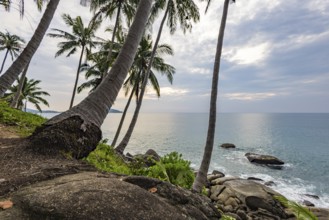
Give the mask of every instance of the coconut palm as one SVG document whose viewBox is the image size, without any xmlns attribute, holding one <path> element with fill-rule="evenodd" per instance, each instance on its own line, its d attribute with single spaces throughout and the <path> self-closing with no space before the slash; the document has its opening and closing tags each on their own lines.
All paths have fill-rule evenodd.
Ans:
<svg viewBox="0 0 329 220">
<path fill-rule="evenodd" d="M 192 189 L 197 192 L 201 192 L 202 188 L 205 184 L 210 163 L 211 159 L 214 142 L 215 131 L 216 123 L 216 114 L 217 100 L 218 82 L 220 66 L 220 60 L 221 56 L 224 37 L 224 33 L 225 29 L 228 10 L 230 0 L 225 0 L 224 3 L 223 11 L 220 28 L 218 38 L 215 58 L 213 70 L 212 86 L 211 91 L 211 96 L 209 113 L 209 117 L 207 137 L 202 161 L 196 177 L 193 184 Z M 208 2 L 206 12 L 210 4 L 211 0 L 207 0 Z M 232 0 L 233 3 L 236 0 Z"/>
<path fill-rule="evenodd" d="M 149 62 L 148 68 L 145 74 L 145 79 L 141 87 L 140 96 L 130 125 L 127 133 L 124 138 L 121 142 L 117 147 L 117 149 L 125 149 L 128 144 L 133 131 L 137 121 L 139 113 L 142 103 L 147 83 L 151 70 L 152 64 L 154 60 L 155 55 L 161 36 L 165 21 L 167 20 L 167 23 L 170 29 L 170 33 L 173 34 L 176 30 L 179 21 L 180 26 L 183 30 L 184 33 L 192 28 L 192 22 L 197 22 L 199 19 L 199 11 L 197 6 L 193 0 L 187 0 L 183 1 L 175 0 L 158 0 L 153 8 L 150 19 L 150 23 L 152 23 L 156 16 L 161 10 L 165 8 L 165 10 L 159 29 L 157 36 Z"/>
<path fill-rule="evenodd" d="M 130 87 L 132 87 L 130 96 L 127 103 L 125 108 L 113 141 L 111 145 L 115 147 L 116 142 L 120 133 L 126 113 L 129 107 L 133 94 L 135 94 L 137 103 L 139 99 L 140 89 L 146 76 L 146 72 L 148 69 L 148 65 L 150 65 L 150 60 L 152 55 L 152 51 L 153 43 L 150 35 L 146 35 L 148 36 L 143 37 L 137 52 L 133 65 L 131 69 L 129 78 L 125 81 L 124 87 L 126 91 L 126 96 L 129 92 Z M 175 72 L 175 68 L 165 62 L 161 55 L 173 55 L 173 51 L 171 47 L 166 44 L 162 44 L 157 47 L 156 54 L 152 63 L 151 70 L 147 80 L 150 82 L 158 97 L 160 97 L 160 87 L 158 81 L 154 72 L 158 72 L 167 77 L 168 81 L 172 84 L 173 80 L 173 75 Z M 116 151 L 123 152 L 125 148 L 116 148 Z M 119 146 L 125 146 L 123 145 L 119 144 Z"/>
<path fill-rule="evenodd" d="M 7 89 L 14 83 L 18 76 L 24 69 L 30 61 L 38 48 L 50 24 L 54 14 L 57 8 L 57 6 L 60 0 L 51 0 L 48 4 L 46 9 L 31 39 L 20 55 L 0 78 L 0 99 L 4 95 Z"/>
<path fill-rule="evenodd" d="M 117 33 L 117 31 L 119 27 L 122 22 L 122 15 L 124 15 L 127 22 L 130 23 L 135 13 L 136 7 L 136 0 L 114 0 L 110 1 L 104 0 L 92 0 L 91 2 L 91 6 L 90 6 L 92 10 L 98 10 L 94 17 L 96 18 L 102 14 L 105 14 L 107 18 L 108 17 L 112 18 L 116 12 L 115 24 L 113 29 L 112 36 L 110 43 L 109 53 L 108 54 L 106 63 L 112 63 L 112 55 L 113 47 Z M 106 75 L 109 67 L 107 65 L 105 69 L 104 67 L 103 77 Z"/>
<path fill-rule="evenodd" d="M 10 0 L 0 0 L 0 5 L 1 5 L 6 9 L 4 10 L 9 11 L 11 7 L 12 3 L 12 1 Z M 25 6 L 25 1 L 23 0 L 19 0 L 18 5 L 18 10 L 20 13 L 21 17 L 25 16 L 24 15 L 24 11 L 25 9 L 24 4 Z M 34 1 L 37 5 L 39 11 L 41 11 L 44 1 L 47 1 L 45 0 L 34 0 Z"/>
<path fill-rule="evenodd" d="M 61 38 L 67 41 L 59 42 L 58 46 L 60 49 L 56 52 L 55 57 L 57 57 L 67 52 L 67 57 L 73 54 L 80 48 L 81 48 L 80 56 L 77 70 L 75 82 L 74 86 L 71 100 L 69 108 L 72 108 L 76 92 L 82 60 L 87 48 L 94 48 L 100 42 L 95 41 L 96 39 L 95 33 L 100 26 L 101 22 L 101 19 L 93 20 L 89 23 L 86 28 L 83 22 L 80 16 L 79 16 L 74 19 L 68 14 L 63 14 L 62 17 L 66 24 L 67 25 L 72 28 L 72 33 L 57 29 L 53 29 L 51 30 L 57 33 L 49 33 L 48 36 L 55 38 Z"/>
<path fill-rule="evenodd" d="M 41 96 L 49 96 L 49 93 L 42 91 L 39 85 L 41 81 L 40 80 L 28 79 L 26 77 L 22 80 L 24 80 L 22 90 L 20 94 L 20 95 L 18 103 L 17 108 L 26 111 L 27 103 L 28 102 L 32 103 L 36 108 L 39 112 L 42 112 L 40 105 L 41 104 L 45 104 L 43 105 L 49 106 L 49 104 L 46 99 L 45 99 Z M 21 78 L 19 81 L 18 79 L 18 84 L 13 86 L 9 89 L 9 93 L 5 95 L 5 99 L 10 100 L 14 97 L 18 90 L 18 86 L 20 83 Z"/>
<path fill-rule="evenodd" d="M 19 80 L 18 81 L 19 83 L 16 90 L 16 93 L 13 98 L 10 104 L 10 107 L 14 108 L 18 108 L 19 102 L 20 97 L 23 89 L 26 76 L 30 63 L 28 63 L 28 64 L 22 73 Z"/>
<path fill-rule="evenodd" d="M 150 12 L 153 0 L 144 0 L 139 2 L 135 17 L 128 34 L 124 44 L 110 71 L 103 80 L 96 90 L 88 95 L 85 99 L 71 109 L 56 116 L 49 120 L 30 137 L 30 149 L 32 149 L 37 153 L 56 155 L 67 152 L 75 158 L 81 158 L 86 156 L 96 147 L 102 136 L 100 128 L 104 120 L 112 106 L 120 90 L 134 59 L 139 43 L 143 35 Z"/>
<path fill-rule="evenodd" d="M 0 70 L 0 74 L 2 71 L 7 58 L 8 54 L 10 54 L 12 60 L 18 56 L 22 49 L 22 47 L 25 42 L 22 38 L 16 35 L 11 35 L 7 30 L 6 33 L 0 32 L 0 51 L 5 50 L 5 54 Z"/>
</svg>

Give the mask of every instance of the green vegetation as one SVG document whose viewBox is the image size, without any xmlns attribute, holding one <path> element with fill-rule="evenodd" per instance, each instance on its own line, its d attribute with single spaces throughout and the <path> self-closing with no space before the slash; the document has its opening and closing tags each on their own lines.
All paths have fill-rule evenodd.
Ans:
<svg viewBox="0 0 329 220">
<path fill-rule="evenodd" d="M 39 126 L 46 121 L 46 119 L 38 115 L 21 111 L 21 110 L 14 109 L 9 107 L 7 102 L 3 101 L 0 100 L 0 123 L 6 125 L 11 126 L 12 130 L 16 132 L 22 136 L 25 137 L 31 134 L 35 129 L 35 128 Z"/>
<path fill-rule="evenodd" d="M 282 196 L 275 196 L 275 200 L 276 198 L 279 202 L 290 210 L 291 210 L 298 220 L 317 220 L 318 218 L 306 207 L 304 207 L 297 203 L 289 200 Z"/>
<path fill-rule="evenodd" d="M 115 151 L 112 147 L 104 143 L 100 143 L 94 151 L 90 153 L 88 157 L 85 160 L 99 169 L 105 171 L 112 172 L 129 175 L 142 175 L 155 178 L 175 184 L 185 188 L 191 188 L 192 184 L 194 180 L 194 174 L 190 166 L 190 162 L 186 160 L 182 159 L 182 155 L 175 152 L 168 154 L 161 158 L 160 162 L 154 162 L 154 166 L 147 167 L 145 163 L 147 159 L 138 158 L 132 162 L 126 163 Z"/>
</svg>

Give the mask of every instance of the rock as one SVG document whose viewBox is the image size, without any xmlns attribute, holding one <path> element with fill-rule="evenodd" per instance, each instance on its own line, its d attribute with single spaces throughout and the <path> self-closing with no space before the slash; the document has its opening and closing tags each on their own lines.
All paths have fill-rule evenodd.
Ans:
<svg viewBox="0 0 329 220">
<path fill-rule="evenodd" d="M 304 205 L 310 207 L 314 207 L 315 205 L 311 202 L 307 200 L 305 200 L 301 203 Z"/>
<path fill-rule="evenodd" d="M 172 184 L 144 177 L 122 177 L 122 179 L 114 178 L 106 174 L 102 174 L 95 172 L 85 172 L 76 174 L 69 175 L 38 183 L 22 188 L 11 195 L 12 200 L 14 204 L 14 208 L 6 210 L 0 212 L 0 219 L 12 220 L 17 219 L 109 219 L 117 220 L 132 219 L 159 219 L 159 215 L 163 219 L 220 219 L 220 214 L 212 204 L 209 198 L 200 195 L 187 190 L 176 187 Z"/>
<path fill-rule="evenodd" d="M 226 149 L 235 148 L 237 147 L 233 144 L 231 143 L 230 143 L 224 143 L 219 146 Z"/>
<path fill-rule="evenodd" d="M 219 174 L 213 175 L 215 174 L 211 174 L 207 176 L 207 180 L 210 182 L 216 179 L 220 178 L 224 177 L 223 176 Z"/>
<path fill-rule="evenodd" d="M 225 174 L 217 170 L 213 170 L 212 173 L 214 175 L 222 175 L 220 176 L 225 177 Z"/>
<path fill-rule="evenodd" d="M 263 184 L 266 186 L 275 186 L 276 184 L 272 181 L 268 181 Z"/>
<path fill-rule="evenodd" d="M 319 208 L 312 207 L 308 207 L 311 212 L 313 212 L 313 214 L 317 216 L 318 220 L 328 220 L 329 218 L 329 209 Z"/>
<path fill-rule="evenodd" d="M 250 177 L 246 178 L 249 180 L 260 181 L 264 181 L 262 179 L 254 177 Z"/>
<path fill-rule="evenodd" d="M 266 220 L 273 219 L 287 219 L 291 216 L 286 210 L 273 196 L 276 195 L 280 195 L 280 194 L 269 188 L 261 184 L 254 181 L 244 179 L 236 178 L 224 178 L 215 179 L 212 183 L 217 183 L 221 185 L 211 185 L 211 199 L 216 202 L 218 206 L 223 208 L 224 213 L 226 214 L 226 212 L 234 213 L 242 219 L 262 219 Z M 217 199 L 215 197 L 218 192 Z M 274 216 L 276 218 L 271 218 Z"/>
<path fill-rule="evenodd" d="M 246 153 L 245 155 L 248 159 L 250 162 L 259 164 L 270 165 L 283 165 L 284 163 L 284 162 L 277 158 L 273 156 L 267 155 L 263 155 L 252 153 Z"/>
<path fill-rule="evenodd" d="M 233 177 L 221 177 L 223 178 L 218 178 L 214 180 L 211 181 L 211 185 L 220 185 L 227 181 L 238 179 L 239 179 L 241 178 Z"/>
<path fill-rule="evenodd" d="M 161 157 L 159 156 L 155 150 L 151 149 L 149 149 L 149 151 L 148 149 L 144 155 L 147 156 L 149 156 L 156 161 L 160 161 Z"/>
<path fill-rule="evenodd" d="M 304 194 L 305 196 L 315 199 L 320 199 L 319 196 L 310 194 Z"/>
</svg>

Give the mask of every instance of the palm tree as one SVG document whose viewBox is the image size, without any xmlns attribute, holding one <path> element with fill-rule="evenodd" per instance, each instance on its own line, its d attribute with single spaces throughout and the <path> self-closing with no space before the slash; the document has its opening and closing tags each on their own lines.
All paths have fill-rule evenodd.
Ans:
<svg viewBox="0 0 329 220">
<path fill-rule="evenodd" d="M 152 53 L 152 44 L 151 34 L 142 38 L 141 42 L 132 67 L 129 77 L 124 84 L 124 89 L 125 87 L 127 96 L 130 87 L 132 87 L 131 93 L 123 113 L 117 130 L 114 138 L 111 145 L 115 147 L 116 142 L 120 133 L 124 120 L 132 98 L 134 93 L 138 104 L 140 89 L 142 84 L 145 80 L 146 74 L 145 74 L 148 69 L 148 65 L 150 65 L 150 61 Z M 175 72 L 175 68 L 165 62 L 161 55 L 167 54 L 168 55 L 173 55 L 173 51 L 171 47 L 166 44 L 162 44 L 157 47 L 156 54 L 154 58 L 148 80 L 150 82 L 153 88 L 156 92 L 158 97 L 160 97 L 160 87 L 154 71 L 156 71 L 167 77 L 168 81 L 172 84 L 173 80 L 173 75 Z M 116 148 L 116 151 L 123 152 L 125 148 Z M 125 146 L 120 144 L 119 144 L 119 146 Z"/>
<path fill-rule="evenodd" d="M 60 0 L 51 0 L 48 4 L 46 9 L 31 39 L 25 48 L 15 61 L 0 78 L 0 99 L 4 95 L 7 89 L 12 85 L 19 75 L 30 61 L 38 48 L 50 24 L 57 7 Z"/>
<path fill-rule="evenodd" d="M 136 0 L 115 0 L 111 1 L 103 0 L 92 0 L 91 3 L 91 9 L 94 10 L 99 9 L 99 11 L 95 14 L 94 18 L 96 18 L 102 14 L 104 14 L 108 17 L 112 17 L 116 10 L 116 15 L 115 24 L 113 29 L 112 36 L 110 43 L 109 53 L 108 54 L 106 63 L 112 63 L 112 56 L 113 46 L 117 32 L 117 30 L 119 27 L 122 21 L 122 14 L 125 15 L 125 19 L 127 20 L 128 24 L 130 23 L 135 13 L 136 7 L 136 3 L 135 5 Z M 105 69 L 104 67 L 103 78 L 107 73 L 109 68 L 107 65 Z"/>
<path fill-rule="evenodd" d="M 38 80 L 30 79 L 30 80 L 25 77 L 23 80 L 24 80 L 23 86 L 20 95 L 18 103 L 17 108 L 26 111 L 27 103 L 28 102 L 32 103 L 37 109 L 40 112 L 42 112 L 41 108 L 39 104 L 41 103 L 49 107 L 49 103 L 41 96 L 49 96 L 49 93 L 46 92 L 41 90 L 41 88 L 37 85 L 42 81 Z M 5 99 L 10 100 L 14 97 L 18 90 L 18 87 L 20 83 L 18 79 L 18 84 L 13 86 L 8 90 L 11 92 L 5 95 Z"/>
<path fill-rule="evenodd" d="M 4 10 L 9 11 L 11 7 L 12 1 L 10 0 L 0 0 L 0 5 L 1 5 L 6 9 Z M 20 0 L 18 4 L 18 10 L 20 13 L 21 17 L 25 16 L 24 15 L 25 7 L 24 8 L 25 2 L 24 0 Z M 37 5 L 39 11 L 41 11 L 43 4 L 44 1 L 47 1 L 45 0 L 35 0 L 34 1 Z"/>
<path fill-rule="evenodd" d="M 125 42 L 118 56 L 109 73 L 95 91 L 91 93 L 82 101 L 71 109 L 56 116 L 46 122 L 43 126 L 36 130 L 34 134 L 29 138 L 30 142 L 30 148 L 37 153 L 56 155 L 67 152 L 75 158 L 81 158 L 87 156 L 96 146 L 102 137 L 100 128 L 103 122 L 114 102 L 127 75 L 128 71 L 132 64 L 140 41 L 143 35 L 146 24 L 150 13 L 153 0 L 141 0 L 139 3 L 134 20 L 131 25 Z"/>
<path fill-rule="evenodd" d="M 55 55 L 56 58 L 64 53 L 68 52 L 67 57 L 73 54 L 78 50 L 76 49 L 81 47 L 80 57 L 78 65 L 74 87 L 70 104 L 69 109 L 72 108 L 76 92 L 79 76 L 80 69 L 83 57 L 86 51 L 86 48 L 93 48 L 100 43 L 95 41 L 95 33 L 100 26 L 102 19 L 92 20 L 87 27 L 85 27 L 80 16 L 79 16 L 74 19 L 73 20 L 69 14 L 63 14 L 62 17 L 66 24 L 72 28 L 72 34 L 65 31 L 57 29 L 51 29 L 58 33 L 49 33 L 48 36 L 55 38 L 61 38 L 67 40 L 59 43 L 58 46 L 60 48 Z"/>
<path fill-rule="evenodd" d="M 17 56 L 18 56 L 20 51 L 22 50 L 22 47 L 25 42 L 24 39 L 23 39 L 16 35 L 12 35 L 7 31 L 6 33 L 0 32 L 0 51 L 5 50 L 6 50 L 3 62 L 2 63 L 0 70 L 0 74 L 2 72 L 5 62 L 7 58 L 7 57 L 9 53 L 13 61 Z"/>
<path fill-rule="evenodd" d="M 29 62 L 28 64 L 22 73 L 19 80 L 18 81 L 19 83 L 16 90 L 16 93 L 13 98 L 10 104 L 10 107 L 14 108 L 18 108 L 19 102 L 20 97 L 24 86 L 26 75 L 30 64 Z"/>
<path fill-rule="evenodd" d="M 224 37 L 224 33 L 225 29 L 228 10 L 228 5 L 229 7 L 230 0 L 225 0 L 224 3 L 223 11 L 219 33 L 218 38 L 215 58 L 213 70 L 212 86 L 211 93 L 209 116 L 208 128 L 206 144 L 205 145 L 203 158 L 192 187 L 193 190 L 197 192 L 201 192 L 202 188 L 205 184 L 210 163 L 211 159 L 214 142 L 215 131 L 216 123 L 216 113 L 218 84 L 219 73 L 220 67 L 220 60 L 221 56 Z M 211 0 L 207 0 L 208 4 L 206 10 L 206 12 L 208 8 Z M 233 3 L 236 0 L 232 0 Z"/>
<path fill-rule="evenodd" d="M 160 0 L 156 2 L 153 8 L 150 21 L 152 22 L 155 18 L 155 16 L 159 13 L 160 9 L 166 8 L 159 29 L 157 36 L 149 62 L 148 68 L 145 74 L 146 74 L 143 83 L 141 87 L 140 95 L 131 123 L 125 136 L 121 142 L 116 148 L 120 150 L 125 149 L 129 141 L 137 121 L 139 113 L 142 103 L 147 83 L 151 70 L 152 65 L 154 58 L 161 36 L 165 21 L 166 21 L 168 17 L 168 23 L 170 30 L 171 35 L 176 31 L 177 27 L 178 20 L 184 33 L 188 30 L 191 30 L 192 26 L 191 21 L 196 22 L 199 20 L 199 12 L 198 8 L 195 3 L 191 0 L 180 1 L 178 0 Z"/>
</svg>

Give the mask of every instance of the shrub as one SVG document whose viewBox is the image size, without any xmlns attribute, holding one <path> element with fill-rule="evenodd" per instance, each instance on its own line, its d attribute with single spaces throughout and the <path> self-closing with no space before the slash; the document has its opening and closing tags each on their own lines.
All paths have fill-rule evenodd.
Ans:
<svg viewBox="0 0 329 220">
<path fill-rule="evenodd" d="M 160 179 L 160 180 L 167 181 L 173 184 L 178 185 L 185 188 L 191 188 L 192 185 L 194 180 L 194 173 L 192 169 L 190 167 L 190 162 L 182 158 L 182 154 L 178 154 L 177 152 L 173 152 L 168 154 L 161 158 L 161 160 L 155 164 L 155 165 L 148 168 L 147 173 L 148 171 L 147 176 Z"/>
</svg>

